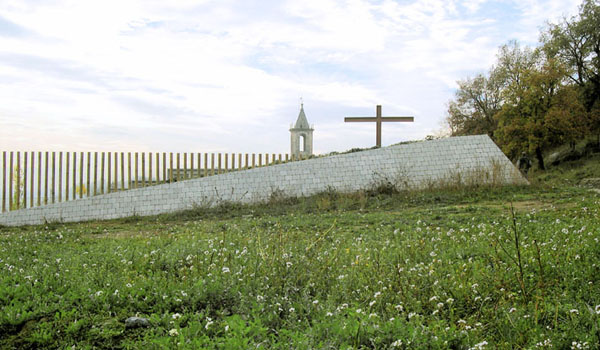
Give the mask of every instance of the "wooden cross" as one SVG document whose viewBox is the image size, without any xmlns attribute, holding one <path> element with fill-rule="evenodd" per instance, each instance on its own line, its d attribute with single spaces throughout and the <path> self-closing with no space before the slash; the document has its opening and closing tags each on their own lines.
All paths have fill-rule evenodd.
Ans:
<svg viewBox="0 0 600 350">
<path fill-rule="evenodd" d="M 411 116 L 393 117 L 382 117 L 381 105 L 377 105 L 376 110 L 376 117 L 347 117 L 343 120 L 346 122 L 376 122 L 376 146 L 381 148 L 381 136 L 382 132 L 381 130 L 382 122 L 413 122 L 415 118 Z"/>
</svg>

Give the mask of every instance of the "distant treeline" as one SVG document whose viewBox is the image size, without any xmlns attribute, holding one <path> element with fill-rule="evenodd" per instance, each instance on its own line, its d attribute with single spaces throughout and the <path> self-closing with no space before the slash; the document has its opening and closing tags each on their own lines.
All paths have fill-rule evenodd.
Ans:
<svg viewBox="0 0 600 350">
<path fill-rule="evenodd" d="M 518 42 L 512 41 L 500 48 L 497 57 L 497 62 L 485 73 L 458 82 L 459 87 L 453 100 L 449 101 L 447 121 L 453 135 L 489 134 L 510 158 L 515 159 L 524 151 L 536 158 L 540 168 L 544 169 L 543 152 L 557 145 L 568 144 L 574 145 L 576 141 L 589 136 L 597 137 L 600 144 L 600 2 L 596 0 L 584 0 L 576 16 L 565 18 L 558 24 L 547 24 L 540 34 L 540 46 L 533 48 L 520 46 Z"/>
</svg>

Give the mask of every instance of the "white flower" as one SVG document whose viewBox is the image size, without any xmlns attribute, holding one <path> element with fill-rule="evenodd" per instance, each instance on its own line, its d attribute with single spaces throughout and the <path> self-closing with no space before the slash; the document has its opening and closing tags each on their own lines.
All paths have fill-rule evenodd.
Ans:
<svg viewBox="0 0 600 350">
<path fill-rule="evenodd" d="M 571 309 L 569 312 L 573 314 L 579 314 L 579 311 L 576 309 Z"/>
<path fill-rule="evenodd" d="M 369 305 L 371 307 L 377 302 L 374 300 L 370 302 Z"/>
<path fill-rule="evenodd" d="M 600 305 L 596 305 L 595 308 L 595 312 L 596 314 L 600 314 Z"/>
<path fill-rule="evenodd" d="M 312 302 L 314 306 L 315 305 L 316 305 L 320 302 L 317 300 L 315 300 Z"/>
<path fill-rule="evenodd" d="M 227 267 L 223 267 L 222 270 L 223 273 L 229 273 L 230 271 L 231 270 Z"/>
<path fill-rule="evenodd" d="M 256 297 L 258 302 L 260 302 L 264 301 L 264 297 L 260 295 L 256 295 L 258 296 Z"/>
<path fill-rule="evenodd" d="M 293 307 L 292 306 L 289 310 L 290 314 L 291 313 L 295 312 L 295 308 Z"/>
<path fill-rule="evenodd" d="M 286 262 L 286 267 L 289 268 L 293 265 L 292 262 L 288 262 L 290 261 Z"/>
<path fill-rule="evenodd" d="M 98 291 L 94 294 L 98 297 L 101 296 L 103 293 L 103 291 Z"/>
<path fill-rule="evenodd" d="M 175 336 L 179 335 L 178 330 L 176 329 L 171 329 L 169 332 L 169 336 Z"/>
<path fill-rule="evenodd" d="M 468 350 L 480 350 L 485 348 L 485 346 L 489 343 L 486 341 L 484 341 L 476 344 Z"/>
<path fill-rule="evenodd" d="M 177 319 L 181 318 L 181 314 L 177 313 L 176 313 L 172 315 L 172 319 Z"/>
<path fill-rule="evenodd" d="M 510 309 L 509 312 L 510 313 L 512 313 L 516 311 L 516 307 L 515 309 L 514 307 Z"/>
<path fill-rule="evenodd" d="M 391 347 L 400 347 L 403 343 L 401 339 L 399 339 L 395 341 L 391 344 Z"/>
<path fill-rule="evenodd" d="M 326 316 L 330 316 L 328 317 L 333 316 L 333 313 L 332 312 L 328 312 L 327 311 Z"/>
<path fill-rule="evenodd" d="M 204 328 L 205 328 L 207 331 L 209 327 L 214 323 L 210 317 L 207 317 L 207 323 L 206 323 Z"/>
<path fill-rule="evenodd" d="M 381 292 L 377 292 L 374 294 L 374 298 L 376 298 L 380 296 L 381 294 Z"/>
<path fill-rule="evenodd" d="M 437 304 L 437 308 L 441 308 L 445 305 L 444 304 L 440 302 L 440 303 Z"/>
</svg>

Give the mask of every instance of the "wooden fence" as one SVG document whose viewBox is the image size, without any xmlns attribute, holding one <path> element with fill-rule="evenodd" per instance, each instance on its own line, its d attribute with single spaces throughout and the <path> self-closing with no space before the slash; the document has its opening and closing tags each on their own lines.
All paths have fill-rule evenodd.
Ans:
<svg viewBox="0 0 600 350">
<path fill-rule="evenodd" d="M 177 153 L 125 152 L 25 152 L 2 151 L 1 174 L 2 178 L 0 198 L 2 212 L 88 197 L 101 194 L 166 183 L 198 177 L 204 177 L 234 171 L 300 160 L 289 155 L 263 153 L 259 154 L 237 153 Z"/>
</svg>

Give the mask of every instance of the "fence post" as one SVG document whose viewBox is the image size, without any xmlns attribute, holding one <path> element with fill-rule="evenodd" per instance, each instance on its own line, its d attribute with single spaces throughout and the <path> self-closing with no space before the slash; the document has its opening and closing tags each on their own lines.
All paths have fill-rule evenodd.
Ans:
<svg viewBox="0 0 600 350">
<path fill-rule="evenodd" d="M 225 153 L 224 156 L 224 168 L 223 172 L 226 173 L 228 172 L 228 153 Z"/>
<path fill-rule="evenodd" d="M 190 174 L 189 179 L 194 178 L 194 152 L 190 153 Z"/>
<path fill-rule="evenodd" d="M 51 187 L 52 185 L 51 192 L 51 202 L 54 203 L 55 203 L 55 174 L 56 176 L 55 172 L 56 168 L 55 165 L 56 161 L 55 152 L 52 152 L 52 156 L 51 179 Z"/>
<path fill-rule="evenodd" d="M 206 153 L 204 153 L 204 177 L 207 177 L 208 175 L 208 154 Z"/>
<path fill-rule="evenodd" d="M 77 199 L 76 181 L 77 177 L 77 166 L 76 168 L 77 160 L 77 152 L 73 152 L 73 162 L 72 166 L 73 172 L 72 183 L 73 187 L 72 192 L 72 199 L 75 200 Z M 38 167 L 39 169 L 39 164 Z"/>
<path fill-rule="evenodd" d="M 44 184 L 45 182 L 44 189 L 44 205 L 47 205 L 48 203 L 48 174 L 49 168 L 48 164 L 49 160 L 49 152 L 45 152 L 45 175 Z"/>
<path fill-rule="evenodd" d="M 131 163 L 131 152 L 128 152 L 128 176 L 127 189 L 131 189 L 132 187 L 132 180 Z"/>
<path fill-rule="evenodd" d="M 180 165 L 180 154 L 178 151 L 176 154 L 177 175 L 176 181 L 180 181 L 181 180 L 181 176 L 180 171 L 181 170 Z"/>
<path fill-rule="evenodd" d="M 222 162 L 221 164 L 222 157 L 221 153 L 218 153 L 218 165 L 217 174 L 221 174 L 222 172 Z"/>
<path fill-rule="evenodd" d="M 162 166 L 163 172 L 163 183 L 166 183 L 167 178 L 166 173 L 166 154 L 167 153 L 163 152 L 162 162 L 163 164 L 163 168 Z"/>
<path fill-rule="evenodd" d="M 17 151 L 16 156 L 16 186 L 15 193 L 16 197 L 15 204 L 15 210 L 18 210 L 20 207 L 20 169 L 21 171 L 20 162 L 20 153 L 21 152 Z"/>
<path fill-rule="evenodd" d="M 98 160 L 97 155 L 98 157 L 98 152 L 94 152 L 94 187 L 93 185 L 94 189 L 93 196 L 97 195 L 97 186 Z M 89 189 L 88 190 L 89 192 Z"/>
<path fill-rule="evenodd" d="M 40 206 L 41 204 L 41 179 L 42 159 L 42 152 L 38 152 L 38 175 L 37 180 L 38 178 L 37 185 L 37 205 Z"/>
<path fill-rule="evenodd" d="M 211 175 L 215 175 L 215 154 L 213 153 L 211 153 Z"/>
</svg>

